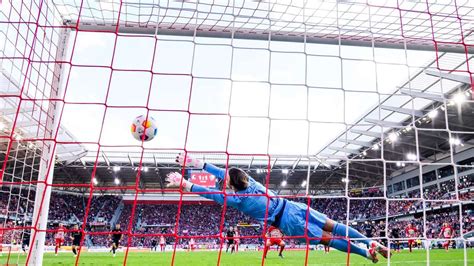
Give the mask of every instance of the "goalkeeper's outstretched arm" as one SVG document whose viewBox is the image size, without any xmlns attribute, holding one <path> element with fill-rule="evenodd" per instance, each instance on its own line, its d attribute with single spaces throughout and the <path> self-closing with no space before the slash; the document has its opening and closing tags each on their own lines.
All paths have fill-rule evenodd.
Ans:
<svg viewBox="0 0 474 266">
<path fill-rule="evenodd" d="M 221 190 L 214 189 L 201 186 L 194 184 L 189 181 L 184 179 L 178 172 L 173 172 L 167 175 L 167 180 L 168 182 L 167 187 L 172 187 L 177 188 L 181 187 L 185 191 L 197 193 L 202 197 L 212 200 L 222 205 L 227 198 L 227 205 L 234 207 L 238 206 L 240 202 L 240 198 L 232 195 L 224 196 Z"/>
<path fill-rule="evenodd" d="M 224 180 L 226 177 L 226 170 L 225 168 L 221 168 L 209 163 L 205 163 L 201 161 L 198 159 L 183 155 L 184 154 L 179 154 L 176 158 L 176 162 L 183 166 L 199 169 L 205 170 L 207 172 L 213 175 L 220 181 Z M 248 177 L 248 178 L 250 182 L 254 182 L 253 178 L 249 176 Z"/>
<path fill-rule="evenodd" d="M 224 168 L 220 168 L 208 163 L 203 162 L 198 159 L 183 155 L 184 154 L 179 154 L 176 158 L 176 162 L 180 164 L 180 165 L 184 167 L 188 167 L 205 170 L 213 175 L 220 181 L 224 179 L 225 179 L 226 174 L 226 170 Z"/>
</svg>

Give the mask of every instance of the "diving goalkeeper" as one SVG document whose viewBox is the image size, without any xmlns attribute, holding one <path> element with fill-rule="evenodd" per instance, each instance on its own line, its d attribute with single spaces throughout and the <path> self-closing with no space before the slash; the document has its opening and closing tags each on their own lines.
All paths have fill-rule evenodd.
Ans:
<svg viewBox="0 0 474 266">
<path fill-rule="evenodd" d="M 273 191 L 267 189 L 239 168 L 230 168 L 226 176 L 226 170 L 190 157 L 179 154 L 176 159 L 177 164 L 183 165 L 186 159 L 186 166 L 204 170 L 213 175 L 220 181 L 224 181 L 233 192 L 224 196 L 219 189 L 208 188 L 194 184 L 182 178 L 181 174 L 174 172 L 167 175 L 168 187 L 181 188 L 185 191 L 201 193 L 200 196 L 222 204 L 226 201 L 228 205 L 237 209 L 261 222 L 266 220 L 268 224 L 277 227 L 287 236 L 304 236 L 306 227 L 308 238 L 315 238 L 310 240 L 310 244 L 322 244 L 344 252 L 354 253 L 369 259 L 374 263 L 378 262 L 377 252 L 387 259 L 389 255 L 388 248 L 366 237 L 353 228 L 331 220 L 325 215 L 301 203 L 294 202 L 277 196 Z M 361 247 L 344 238 L 347 232 L 348 237 L 365 244 L 368 248 Z M 253 195 L 260 194 L 263 196 L 245 196 L 249 194 Z M 307 209 L 309 209 L 309 214 L 307 219 Z M 267 209 L 268 203 L 268 215 L 266 215 Z M 264 195 L 268 194 L 269 198 Z"/>
</svg>

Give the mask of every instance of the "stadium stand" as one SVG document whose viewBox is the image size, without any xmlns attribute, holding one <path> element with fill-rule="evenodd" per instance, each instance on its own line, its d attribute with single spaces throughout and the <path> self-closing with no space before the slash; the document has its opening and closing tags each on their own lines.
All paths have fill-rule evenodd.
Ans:
<svg viewBox="0 0 474 266">
<path fill-rule="evenodd" d="M 198 236 L 196 242 L 203 244 L 213 244 L 217 241 L 221 223 L 222 206 L 209 202 L 187 202 L 181 206 L 181 212 L 179 216 L 179 234 L 186 236 Z M 92 233 L 87 235 L 88 244 L 94 246 L 108 246 L 109 235 L 99 233 L 109 231 L 112 219 L 120 204 L 124 202 L 124 207 L 117 221 L 124 230 L 128 229 L 134 202 L 123 201 L 121 196 L 103 195 L 93 197 L 91 201 L 89 223 L 86 230 Z M 154 202 L 137 203 L 135 218 L 131 226 L 131 233 L 162 234 L 169 234 L 173 233 L 178 210 L 178 204 Z M 88 195 L 77 195 L 55 191 L 52 195 L 53 200 L 49 211 L 50 229 L 55 229 L 60 221 L 68 227 L 80 222 L 84 219 L 84 207 L 88 200 Z M 349 221 L 363 232 L 365 223 L 372 223 L 374 228 L 374 237 L 379 237 L 386 227 L 380 221 L 385 221 L 385 200 L 381 199 L 358 200 L 354 199 L 350 203 L 350 214 Z M 388 233 L 394 228 L 404 229 L 409 222 L 413 223 L 422 234 L 424 230 L 423 226 L 422 201 L 402 200 L 389 200 L 389 222 L 387 227 Z M 460 232 L 459 213 L 459 207 L 441 202 L 428 202 L 426 206 L 426 232 L 428 238 L 436 238 L 443 223 L 448 222 L 452 224 L 458 236 Z M 262 242 L 262 227 L 247 226 L 257 223 L 235 209 L 227 209 L 223 223 L 224 228 L 238 225 L 243 244 L 258 244 Z M 310 199 L 311 207 L 327 215 L 337 221 L 346 222 L 347 200 L 343 198 L 331 199 Z M 2 219 L 7 219 L 10 224 L 29 222 L 33 209 L 24 210 L 22 206 L 18 206 L 14 197 L 2 197 L 0 201 Z M 453 198 L 454 181 L 449 181 L 442 184 L 440 189 L 429 189 L 424 191 L 423 196 L 427 199 L 435 199 L 439 200 Z M 471 175 L 462 179 L 458 186 L 461 200 L 472 200 L 474 191 L 474 185 Z M 466 205 L 463 209 L 463 233 L 474 231 L 474 213 L 471 205 Z M 4 244 L 20 243 L 23 234 L 19 231 L 8 231 L 4 238 Z M 132 246 L 147 247 L 151 245 L 152 237 L 132 237 Z M 26 219 L 8 216 L 9 210 L 19 207 L 19 213 L 25 215 Z M 374 196 L 381 192 L 371 192 L 357 195 L 363 197 Z M 35 197 L 12 189 L 13 193 L 26 197 Z M 167 237 L 167 242 L 173 245 L 177 239 L 173 237 Z M 413 192 L 406 197 L 413 198 L 419 197 L 419 192 Z M 53 244 L 52 232 L 47 237 L 47 243 Z M 307 202 L 307 198 L 295 198 L 296 201 Z M 212 237 L 198 238 L 201 236 L 216 236 Z"/>
</svg>

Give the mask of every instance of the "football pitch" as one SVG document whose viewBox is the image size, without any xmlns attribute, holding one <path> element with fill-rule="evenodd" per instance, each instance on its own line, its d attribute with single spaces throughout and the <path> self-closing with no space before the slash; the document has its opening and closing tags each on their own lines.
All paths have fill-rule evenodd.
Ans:
<svg viewBox="0 0 474 266">
<path fill-rule="evenodd" d="M 206 251 L 198 252 L 176 252 L 175 257 L 175 265 L 197 266 L 198 265 L 217 265 L 218 252 Z M 172 252 L 167 252 L 163 253 L 157 252 L 129 252 L 127 260 L 127 265 L 170 265 L 172 260 Z M 235 254 L 223 253 L 221 255 L 220 265 L 237 266 L 262 265 L 262 253 L 248 251 Z M 449 266 L 453 266 L 464 265 L 464 250 L 450 250 L 448 253 L 443 250 L 430 250 L 430 265 Z M 112 257 L 110 253 L 103 253 L 83 252 L 80 257 L 79 261 L 79 265 L 123 265 L 125 254 L 121 252 L 115 257 Z M 336 251 L 326 254 L 321 251 L 310 251 L 307 265 L 346 265 L 346 254 Z M 427 256 L 425 250 L 415 250 L 412 254 L 407 251 L 403 251 L 394 255 L 391 261 L 390 265 L 404 265 L 408 266 L 427 265 Z M 304 265 L 306 255 L 304 251 L 286 251 L 284 260 L 278 257 L 276 251 L 270 251 L 264 265 Z M 52 253 L 45 254 L 43 265 L 74 265 L 76 260 L 70 252 L 64 253 L 64 252 L 55 257 Z M 381 257 L 379 263 L 375 264 L 358 256 L 350 256 L 350 265 L 388 265 L 387 261 Z M 9 260 L 8 265 L 23 265 L 26 257 L 25 255 L 11 254 Z M 474 249 L 467 249 L 467 265 L 474 265 Z M 4 254 L 0 259 L 1 265 L 7 265 L 8 256 Z"/>
</svg>

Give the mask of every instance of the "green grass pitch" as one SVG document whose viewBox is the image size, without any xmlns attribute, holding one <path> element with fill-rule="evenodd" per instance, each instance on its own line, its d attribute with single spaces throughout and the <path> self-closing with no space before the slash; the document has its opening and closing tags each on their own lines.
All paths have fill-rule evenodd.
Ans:
<svg viewBox="0 0 474 266">
<path fill-rule="evenodd" d="M 175 259 L 175 265 L 197 266 L 200 265 L 217 265 L 218 252 L 214 251 L 176 252 Z M 170 265 L 172 258 L 172 252 L 167 252 L 163 253 L 157 252 L 130 252 L 128 256 L 127 265 Z M 233 266 L 262 265 L 262 252 L 240 252 L 236 254 L 222 253 L 220 265 Z M 459 266 L 464 265 L 464 250 L 451 250 L 447 253 L 443 250 L 430 250 L 430 265 L 449 266 Z M 80 257 L 79 265 L 123 265 L 124 257 L 124 252 L 118 253 L 116 257 L 112 257 L 110 253 L 103 253 L 83 252 Z M 308 258 L 308 265 L 346 265 L 346 254 L 338 251 L 333 251 L 329 254 L 325 254 L 321 251 L 310 251 Z M 276 251 L 272 250 L 265 261 L 265 265 L 304 265 L 305 259 L 305 251 L 286 251 L 284 260 L 278 257 Z M 426 251 L 422 250 L 416 250 L 411 254 L 407 251 L 403 251 L 394 255 L 390 265 L 401 265 L 410 266 L 427 265 Z M 44 261 L 44 265 L 74 265 L 75 259 L 71 252 L 64 252 L 55 257 L 52 253 L 45 254 Z M 351 256 L 350 261 L 350 265 L 387 265 L 387 261 L 383 258 L 376 264 L 355 255 Z M 26 255 L 11 254 L 9 264 L 7 265 L 23 265 L 25 260 Z M 467 249 L 467 265 L 474 265 L 474 249 Z M 0 259 L 0 265 L 6 265 L 8 257 L 4 254 Z"/>
</svg>

